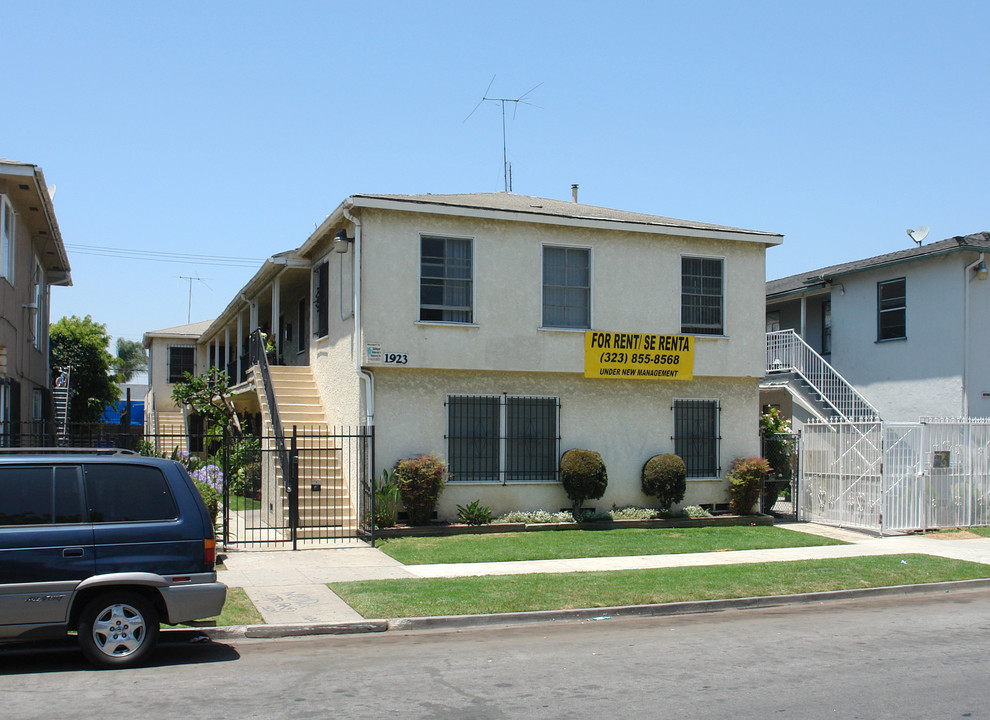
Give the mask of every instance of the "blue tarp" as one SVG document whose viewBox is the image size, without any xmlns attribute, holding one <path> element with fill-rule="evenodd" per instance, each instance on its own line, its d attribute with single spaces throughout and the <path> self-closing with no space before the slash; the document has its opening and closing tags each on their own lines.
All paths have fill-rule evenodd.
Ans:
<svg viewBox="0 0 990 720">
<path fill-rule="evenodd" d="M 116 409 L 107 408 L 104 412 L 101 422 L 115 424 L 119 424 L 121 416 L 125 409 L 127 404 L 125 400 L 118 401 Z M 144 425 L 144 400 L 137 401 L 131 400 L 131 415 L 130 424 L 135 425 Z"/>
</svg>

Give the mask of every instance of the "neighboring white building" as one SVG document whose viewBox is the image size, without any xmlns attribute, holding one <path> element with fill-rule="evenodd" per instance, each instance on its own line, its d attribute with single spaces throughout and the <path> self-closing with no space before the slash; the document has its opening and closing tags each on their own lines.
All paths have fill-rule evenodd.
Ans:
<svg viewBox="0 0 990 720">
<path fill-rule="evenodd" d="M 3 321 L 0 325 L 0 444 L 40 445 L 47 441 L 46 436 L 50 433 L 53 408 L 49 362 L 50 287 L 71 285 L 70 267 L 47 185 L 41 167 L 31 164 L 0 159 L 0 311 Z"/>
<path fill-rule="evenodd" d="M 181 435 L 186 431 L 182 408 L 176 406 L 171 395 L 174 384 L 183 380 L 186 371 L 194 375 L 203 372 L 208 366 L 208 361 L 200 356 L 198 344 L 202 332 L 210 325 L 211 320 L 147 332 L 143 336 L 142 346 L 148 351 L 147 374 L 147 391 L 145 395 L 145 430 L 148 435 Z"/>
<path fill-rule="evenodd" d="M 916 421 L 921 417 L 990 417 L 990 291 L 985 253 L 990 252 L 990 234 L 984 232 L 945 240 L 863 260 L 817 269 L 766 283 L 766 313 L 768 337 L 773 344 L 773 331 L 794 331 L 868 401 L 885 421 Z M 762 404 L 776 405 L 799 421 L 814 415 L 815 401 L 808 399 L 806 382 L 789 382 L 786 387 L 771 373 L 764 384 Z M 772 371 L 776 353 L 768 351 L 768 369 Z"/>
</svg>

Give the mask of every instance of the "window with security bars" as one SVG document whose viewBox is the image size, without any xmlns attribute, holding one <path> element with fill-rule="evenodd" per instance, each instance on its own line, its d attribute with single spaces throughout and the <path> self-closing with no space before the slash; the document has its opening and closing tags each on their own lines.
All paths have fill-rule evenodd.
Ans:
<svg viewBox="0 0 990 720">
<path fill-rule="evenodd" d="M 502 396 L 449 396 L 447 402 L 448 413 L 447 456 L 451 480 L 455 482 L 556 482 L 558 478 L 559 436 L 559 398 Z"/>
<path fill-rule="evenodd" d="M 170 346 L 168 349 L 168 381 L 170 384 L 184 381 L 186 372 L 193 374 L 195 373 L 195 347 L 191 346 Z"/>
<path fill-rule="evenodd" d="M 723 282 L 724 260 L 717 258 L 685 257 L 682 260 L 681 295 L 681 332 L 685 334 L 700 335 L 708 334 L 717 335 L 724 335 L 724 313 Z"/>
<path fill-rule="evenodd" d="M 720 476 L 719 458 L 719 435 L 718 420 L 720 407 L 717 400 L 675 400 L 673 405 L 674 421 L 674 452 L 685 462 L 687 478 L 712 478 Z"/>
<path fill-rule="evenodd" d="M 466 239 L 422 236 L 421 243 L 420 321 L 431 321 L 461 323 L 473 323 L 472 292 L 472 240 Z"/>
<path fill-rule="evenodd" d="M 543 327 L 554 328 L 569 328 L 586 329 L 590 327 L 590 250 L 586 248 L 543 246 Z"/>
<path fill-rule="evenodd" d="M 877 283 L 878 303 L 878 340 L 902 339 L 906 337 L 906 281 L 904 277 L 899 279 L 881 282 Z"/>
</svg>

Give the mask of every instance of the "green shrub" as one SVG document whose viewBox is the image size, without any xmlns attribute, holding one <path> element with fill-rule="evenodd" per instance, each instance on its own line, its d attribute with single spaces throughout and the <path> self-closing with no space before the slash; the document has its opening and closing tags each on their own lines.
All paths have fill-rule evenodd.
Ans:
<svg viewBox="0 0 990 720">
<path fill-rule="evenodd" d="M 572 503 L 572 513 L 576 521 L 579 519 L 581 506 L 587 500 L 600 498 L 604 495 L 608 481 L 606 467 L 600 454 L 594 451 L 582 449 L 570 449 L 562 455 L 560 463 L 560 474 L 563 487 Z"/>
<path fill-rule="evenodd" d="M 748 458 L 736 458 L 732 463 L 731 470 L 728 476 L 731 494 L 730 507 L 736 515 L 750 514 L 762 491 L 764 480 L 771 470 L 769 462 L 764 458 L 758 456 Z"/>
<path fill-rule="evenodd" d="M 712 514 L 707 510 L 699 506 L 698 505 L 684 507 L 682 510 L 683 514 L 692 519 L 705 518 L 711 518 Z"/>
<path fill-rule="evenodd" d="M 686 467 L 683 461 L 679 456 L 672 454 L 660 454 L 652 457 L 643 466 L 641 477 L 642 490 L 647 495 L 656 497 L 660 508 L 666 510 L 683 499 L 686 491 Z"/>
<path fill-rule="evenodd" d="M 214 525 L 216 524 L 219 506 L 219 497 L 217 491 L 209 483 L 194 478 L 193 481 L 202 498 L 208 512 Z"/>
<path fill-rule="evenodd" d="M 491 523 L 491 509 L 480 504 L 480 498 L 465 506 L 457 505 L 458 515 L 458 521 L 468 525 L 482 525 Z"/>
<path fill-rule="evenodd" d="M 447 474 L 445 462 L 437 455 L 421 455 L 412 458 L 402 459 L 397 462 L 392 475 L 399 489 L 403 505 L 407 513 L 409 525 L 425 525 L 430 523 L 431 517 L 444 487 Z"/>
<path fill-rule="evenodd" d="M 374 500 L 374 524 L 376 528 L 386 528 L 395 527 L 400 496 L 400 491 L 395 479 L 395 473 L 390 474 L 387 469 L 383 469 L 381 482 L 373 484 Z"/>
</svg>

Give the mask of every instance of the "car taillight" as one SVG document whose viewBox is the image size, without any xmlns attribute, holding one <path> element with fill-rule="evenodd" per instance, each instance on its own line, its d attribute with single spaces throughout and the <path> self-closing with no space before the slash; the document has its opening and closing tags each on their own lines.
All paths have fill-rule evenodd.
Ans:
<svg viewBox="0 0 990 720">
<path fill-rule="evenodd" d="M 215 564 L 216 556 L 215 539 L 204 539 L 204 561 L 209 564 Z"/>
</svg>

